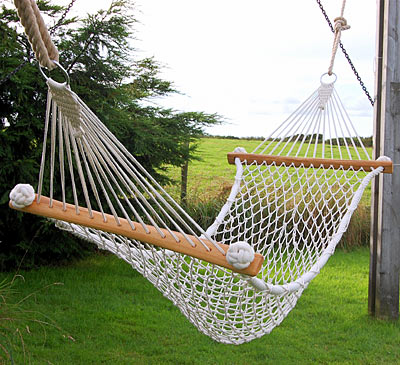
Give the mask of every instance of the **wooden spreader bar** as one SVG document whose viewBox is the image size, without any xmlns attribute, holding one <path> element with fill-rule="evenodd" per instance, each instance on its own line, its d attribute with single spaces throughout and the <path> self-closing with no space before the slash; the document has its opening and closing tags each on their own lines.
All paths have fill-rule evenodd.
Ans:
<svg viewBox="0 0 400 365">
<path fill-rule="evenodd" d="M 13 209 L 46 217 L 64 221 L 124 236 L 187 255 L 227 268 L 235 272 L 251 276 L 257 275 L 261 268 L 264 258 L 261 254 L 256 253 L 254 260 L 247 269 L 239 270 L 230 265 L 226 260 L 226 258 L 211 242 L 206 239 L 200 239 L 211 249 L 208 252 L 195 236 L 187 235 L 197 246 L 192 247 L 181 233 L 173 231 L 180 241 L 178 244 L 176 241 L 166 229 L 160 229 L 165 234 L 165 238 L 162 238 L 156 229 L 150 225 L 146 226 L 149 231 L 148 234 L 140 223 L 133 222 L 136 229 L 134 231 L 128 221 L 123 218 L 119 218 L 120 225 L 117 224 L 113 215 L 105 214 L 108 222 L 104 222 L 102 213 L 97 211 L 92 210 L 93 218 L 90 218 L 89 213 L 87 208 L 79 207 L 80 214 L 76 214 L 75 205 L 70 204 L 66 204 L 66 210 L 63 210 L 63 203 L 53 199 L 53 204 L 51 208 L 49 204 L 51 200 L 47 197 L 41 195 L 40 203 L 37 203 L 37 196 L 30 206 L 20 209 L 15 208 L 10 201 L 9 206 Z M 226 253 L 230 245 L 219 244 Z"/>
<path fill-rule="evenodd" d="M 337 169 L 341 168 L 346 169 L 354 168 L 356 170 L 362 168 L 367 172 L 373 169 L 381 166 L 384 167 L 383 173 L 393 173 L 393 165 L 392 161 L 361 160 L 350 160 L 332 159 L 314 158 L 294 157 L 270 155 L 245 153 L 233 153 L 235 152 L 227 154 L 229 164 L 234 164 L 237 156 L 242 162 L 247 161 L 248 164 L 255 162 L 261 164 L 264 162 L 268 164 L 276 163 L 277 167 L 284 163 L 287 166 L 292 165 L 296 167 L 308 167 L 312 166 L 316 168 L 321 167 L 327 169 L 331 167 Z"/>
</svg>

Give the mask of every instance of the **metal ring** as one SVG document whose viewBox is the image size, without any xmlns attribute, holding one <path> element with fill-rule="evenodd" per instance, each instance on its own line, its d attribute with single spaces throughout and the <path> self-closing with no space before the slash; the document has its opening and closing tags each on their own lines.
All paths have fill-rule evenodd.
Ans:
<svg viewBox="0 0 400 365">
<path fill-rule="evenodd" d="M 327 71 L 326 73 L 322 74 L 320 78 L 320 83 L 324 85 L 331 85 L 335 83 L 337 79 L 337 75 L 334 73 L 333 73 L 330 75 L 329 75 Z M 323 82 L 322 80 L 324 76 L 327 76 L 325 75 L 332 76 L 334 77 L 334 80 L 331 82 Z"/>
<path fill-rule="evenodd" d="M 64 75 L 66 80 L 65 82 L 68 87 L 70 84 L 70 78 L 67 72 L 58 61 L 52 60 L 53 63 L 61 70 Z M 39 62 L 38 65 L 40 71 L 42 75 L 45 78 L 46 82 L 49 78 L 44 72 Z"/>
</svg>

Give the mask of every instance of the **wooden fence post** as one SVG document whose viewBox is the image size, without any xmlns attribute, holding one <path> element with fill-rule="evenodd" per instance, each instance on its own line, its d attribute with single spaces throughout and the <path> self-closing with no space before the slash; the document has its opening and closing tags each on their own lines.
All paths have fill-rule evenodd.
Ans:
<svg viewBox="0 0 400 365">
<path fill-rule="evenodd" d="M 386 174 L 379 176 L 379 180 L 374 182 L 372 196 L 371 252 L 369 294 L 369 312 L 379 318 L 396 320 L 399 316 L 399 284 L 400 262 L 400 168 L 395 166 L 393 175 Z M 375 143 L 374 158 L 384 155 L 390 157 L 395 165 L 400 163 L 400 32 L 400 2 L 396 0 L 378 0 L 378 28 L 377 57 L 378 63 L 376 79 L 375 123 L 374 130 Z"/>
<path fill-rule="evenodd" d="M 188 177 L 189 157 L 189 147 L 190 143 L 188 139 L 185 145 L 185 147 L 187 151 L 187 155 L 186 160 L 182 166 L 181 167 L 181 182 L 180 201 L 181 205 L 185 210 L 187 207 L 187 189 Z"/>
</svg>

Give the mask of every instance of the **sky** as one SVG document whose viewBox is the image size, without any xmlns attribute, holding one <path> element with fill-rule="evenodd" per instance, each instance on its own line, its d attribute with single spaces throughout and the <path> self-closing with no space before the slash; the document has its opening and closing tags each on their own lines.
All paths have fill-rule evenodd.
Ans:
<svg viewBox="0 0 400 365">
<path fill-rule="evenodd" d="M 327 71 L 331 55 L 333 36 L 315 0 L 287 0 L 283 1 L 259 0 L 135 0 L 135 16 L 139 22 L 136 26 L 136 39 L 133 45 L 137 50 L 137 57 L 154 57 L 162 66 L 161 77 L 172 82 L 180 94 L 152 100 L 155 104 L 181 111 L 200 111 L 220 114 L 226 122 L 222 125 L 209 128 L 207 132 L 214 135 L 253 136 L 267 136 L 295 110 L 319 85 L 321 75 Z M 347 0 L 344 16 L 352 28 L 342 33 L 342 41 L 370 94 L 374 95 L 375 36 L 376 28 L 376 2 L 372 0 Z M 361 136 L 373 135 L 373 109 L 341 51 L 339 49 L 335 62 L 334 70 L 338 78 L 335 86 L 356 129 Z M 109 6 L 110 0 L 83 1 L 77 0 L 72 14 L 82 15 Z M 340 15 L 342 0 L 320 0 L 331 20 Z"/>
</svg>

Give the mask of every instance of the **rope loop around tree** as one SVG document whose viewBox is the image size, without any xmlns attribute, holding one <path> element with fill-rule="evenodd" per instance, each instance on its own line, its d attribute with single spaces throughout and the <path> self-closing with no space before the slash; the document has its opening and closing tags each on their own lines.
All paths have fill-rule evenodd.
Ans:
<svg viewBox="0 0 400 365">
<path fill-rule="evenodd" d="M 55 68 L 56 66 L 53 61 L 59 62 L 59 54 L 57 49 L 51 39 L 50 35 L 38 8 L 37 3 L 33 0 L 14 0 L 14 3 L 17 9 L 20 20 L 25 29 L 26 34 L 34 52 L 36 58 L 41 66 L 51 70 Z"/>
</svg>

